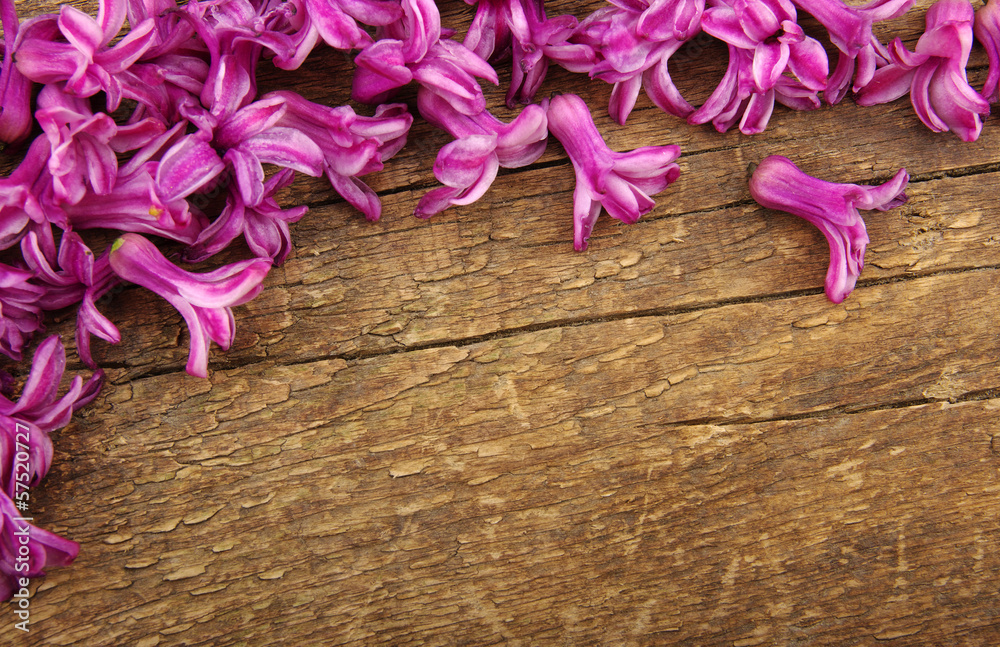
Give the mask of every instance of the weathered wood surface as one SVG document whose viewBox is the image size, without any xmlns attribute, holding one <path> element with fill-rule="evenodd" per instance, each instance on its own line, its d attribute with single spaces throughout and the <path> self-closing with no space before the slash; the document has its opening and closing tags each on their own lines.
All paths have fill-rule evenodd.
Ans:
<svg viewBox="0 0 1000 647">
<path fill-rule="evenodd" d="M 543 91 L 574 90 L 585 96 L 611 146 L 621 150 L 651 143 L 680 143 L 682 175 L 639 224 L 627 227 L 603 215 L 586 254 L 572 252 L 572 169 L 555 141 L 537 165 L 503 174 L 481 202 L 421 222 L 408 215 L 432 180 L 433 154 L 448 138 L 418 121 L 411 145 L 369 181 L 383 196 L 383 220 L 369 224 L 320 182 L 304 179 L 286 196 L 314 207 L 292 230 L 297 249 L 256 300 L 236 310 L 238 337 L 230 353 L 214 352 L 208 380 L 184 375 L 188 337 L 180 317 L 155 296 L 129 287 L 104 308 L 123 330 L 122 345 L 94 349 L 111 378 L 100 399 L 57 436 L 53 469 L 32 503 L 37 523 L 82 543 L 79 559 L 33 584 L 31 634 L 11 638 L 31 645 L 512 644 L 597 645 L 1000 645 L 1000 376 L 1000 343 L 995 314 L 1000 293 L 1000 128 L 992 118 L 974 145 L 925 130 L 906 99 L 872 109 L 846 104 L 805 114 L 777 108 L 766 134 L 750 137 L 687 125 L 654 109 L 644 97 L 624 129 L 606 118 L 609 88 L 554 69 Z M 829 254 L 823 237 L 803 221 L 756 207 L 746 189 L 749 165 L 776 152 L 828 180 L 864 183 L 883 181 L 903 165 L 913 176 L 906 207 L 867 217 L 871 241 L 860 285 L 843 305 L 829 304 L 821 289 Z M 342 56 L 330 53 L 294 75 L 262 71 L 261 90 L 290 86 L 316 101 L 344 102 L 346 90 L 327 79 L 350 71 Z M 697 101 L 710 91 L 699 80 L 719 77 L 724 63 L 712 45 L 671 68 Z M 928 1 L 880 30 L 916 40 Z M 443 22 L 465 28 L 472 10 L 451 1 Z M 986 57 L 976 48 L 970 78 L 982 81 Z M 588 7 L 564 2 L 549 11 L 585 13 Z M 72 317 L 50 327 L 68 334 Z"/>
</svg>

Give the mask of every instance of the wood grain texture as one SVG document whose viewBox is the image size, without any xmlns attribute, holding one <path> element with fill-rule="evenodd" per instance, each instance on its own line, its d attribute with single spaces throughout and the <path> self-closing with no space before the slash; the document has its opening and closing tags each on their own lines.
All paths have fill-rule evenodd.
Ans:
<svg viewBox="0 0 1000 647">
<path fill-rule="evenodd" d="M 772 645 L 1000 645 L 1000 340 L 995 317 L 1000 296 L 1000 133 L 993 117 L 973 145 L 925 129 L 906 99 L 864 110 L 849 102 L 804 114 L 778 107 L 765 134 L 751 137 L 685 125 L 641 99 L 625 128 L 607 118 L 610 86 L 553 69 L 541 92 L 574 91 L 585 97 L 608 144 L 619 151 L 654 143 L 680 144 L 682 174 L 640 223 L 628 227 L 602 215 L 586 254 L 572 252 L 572 166 L 555 140 L 537 164 L 503 173 L 482 200 L 421 222 L 410 215 L 421 195 L 434 185 L 433 157 L 449 138 L 417 119 L 408 147 L 368 180 L 383 200 L 383 219 L 369 224 L 320 180 L 298 179 L 283 199 L 311 205 L 292 233 L 296 249 L 253 302 L 235 309 L 238 337 L 228 354 L 213 350 L 208 380 L 184 375 L 188 338 L 182 319 L 159 297 L 130 286 L 100 305 L 124 333 L 120 346 L 94 345 L 109 380 L 99 399 L 56 436 L 52 471 L 31 502 L 37 523 L 81 543 L 77 562 L 32 583 L 30 634 L 0 633 L 23 645 Z M 822 235 L 801 219 L 757 207 L 746 190 L 749 167 L 770 154 L 784 154 L 824 180 L 865 184 L 884 181 L 902 166 L 912 175 L 905 207 L 866 215 L 871 242 L 859 286 L 842 305 L 828 303 L 822 290 L 829 252 Z M 292 75 L 262 65 L 259 90 L 291 89 L 330 105 L 346 102 L 350 60 L 327 50 Z M 726 66 L 717 43 L 699 42 L 680 52 L 670 70 L 692 101 L 704 100 Z M 916 42 L 929 1 L 878 30 Z M 442 4 L 443 22 L 465 31 L 473 9 L 451 0 Z M 548 3 L 549 13 L 585 14 L 599 3 Z M 74 315 L 66 311 L 48 326 L 70 341 Z M 969 73 L 975 84 L 985 78 L 985 55 L 977 45 Z M 489 104 L 506 120 L 502 86 L 488 91 Z M 18 3 L 25 14 L 53 10 L 55 3 Z M 219 263 L 244 257 L 234 248 Z"/>
</svg>

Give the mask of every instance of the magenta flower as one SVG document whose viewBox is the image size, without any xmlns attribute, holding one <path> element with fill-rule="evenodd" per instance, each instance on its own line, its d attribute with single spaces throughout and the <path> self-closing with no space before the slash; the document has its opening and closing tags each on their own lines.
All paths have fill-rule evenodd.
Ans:
<svg viewBox="0 0 1000 647">
<path fill-rule="evenodd" d="M 464 0 L 468 6 L 476 6 L 476 13 L 470 25 L 463 43 L 469 49 L 485 60 L 495 62 L 509 49 L 511 41 L 511 35 L 508 16 L 510 12 L 509 3 L 516 0 Z"/>
<path fill-rule="evenodd" d="M 31 81 L 20 73 L 14 63 L 14 51 L 16 39 L 20 27 L 14 0 L 0 0 L 0 22 L 3 28 L 3 61 L 0 70 L 0 143 L 15 144 L 25 140 L 30 132 L 32 123 L 30 106 L 31 92 Z"/>
<path fill-rule="evenodd" d="M 660 192 L 679 177 L 680 171 L 675 161 L 681 153 L 678 146 L 648 146 L 625 153 L 614 152 L 608 148 L 600 134 L 584 101 L 576 95 L 564 94 L 553 97 L 547 104 L 548 129 L 563 145 L 573 164 L 576 175 L 576 188 L 574 194 L 574 249 L 584 251 L 602 207 L 613 217 L 631 225 L 656 205 L 650 196 Z"/>
<path fill-rule="evenodd" d="M 195 241 L 203 228 L 208 225 L 207 218 L 199 212 L 191 210 L 186 198 L 211 181 L 224 169 L 224 164 L 200 133 L 192 133 L 179 139 L 164 152 L 158 161 L 142 161 L 155 154 L 156 143 L 149 149 L 139 151 L 128 164 L 121 169 L 113 191 L 103 197 L 89 192 L 79 203 L 63 207 L 73 228 L 81 229 L 97 227 L 158 235 L 190 244 Z M 156 144 L 170 143 L 169 135 L 165 132 L 165 137 Z"/>
<path fill-rule="evenodd" d="M 152 20 L 154 36 L 149 46 L 142 55 L 141 60 L 155 59 L 165 54 L 170 55 L 184 49 L 197 49 L 203 51 L 204 46 L 194 41 L 195 30 L 186 17 L 179 11 L 176 0 L 127 0 L 126 15 L 129 25 L 141 25 L 147 20 Z"/>
<path fill-rule="evenodd" d="M 44 288 L 30 282 L 35 277 L 33 272 L 0 263 L 0 352 L 15 360 L 20 360 L 23 347 L 35 332 L 42 329 L 42 309 L 39 302 L 45 292 Z"/>
<path fill-rule="evenodd" d="M 277 192 L 290 185 L 294 177 L 293 170 L 286 168 L 271 176 L 263 185 L 263 194 L 257 204 L 252 206 L 245 203 L 239 190 L 230 189 L 225 207 L 213 223 L 203 230 L 196 243 L 184 252 L 184 259 L 191 262 L 201 261 L 222 250 L 238 236 L 243 235 L 248 247 L 257 257 L 270 259 L 276 267 L 284 262 L 291 250 L 291 239 L 288 225 L 299 220 L 308 211 L 305 205 L 284 209 L 280 207 L 275 197 Z"/>
<path fill-rule="evenodd" d="M 401 19 L 404 12 L 399 3 L 391 0 L 305 0 L 307 13 L 316 26 L 322 39 L 332 47 L 344 50 L 361 49 L 370 44 L 373 39 L 356 23 L 359 21 L 368 25 L 386 26 Z"/>
<path fill-rule="evenodd" d="M 34 526 L 22 518 L 12 500 L 24 501 L 30 496 L 28 488 L 36 486 L 48 470 L 52 456 L 52 446 L 48 434 L 68 424 L 73 412 L 90 402 L 97 396 L 104 376 L 99 370 L 85 383 L 80 376 L 74 377 L 67 392 L 61 398 L 57 395 L 66 365 L 65 351 L 58 336 L 52 336 L 40 344 L 34 355 L 28 379 L 17 402 L 13 402 L 4 394 L 0 394 L 0 503 L 0 600 L 9 597 L 20 587 L 16 585 L 21 578 L 32 578 L 44 575 L 44 568 L 55 565 L 69 565 L 80 549 L 76 543 Z M 26 469 L 16 467 L 15 462 L 26 465 Z"/>
<path fill-rule="evenodd" d="M 17 47 L 17 67 L 24 76 L 38 83 L 66 82 L 66 91 L 80 97 L 90 97 L 102 90 L 107 94 L 107 106 L 112 110 L 117 108 L 122 97 L 122 86 L 117 76 L 140 58 L 156 37 L 153 20 L 149 19 L 132 26 L 128 34 L 112 47 L 110 43 L 120 30 L 126 16 L 126 0 L 101 0 L 97 20 L 70 5 L 62 5 L 58 16 L 43 16 L 27 21 L 22 25 Z"/>
<path fill-rule="evenodd" d="M 828 80 L 824 98 L 831 105 L 838 103 L 845 95 L 854 77 L 853 91 L 857 92 L 870 82 L 877 67 L 888 63 L 888 54 L 885 48 L 872 32 L 873 23 L 902 16 L 913 6 L 915 0 L 874 0 L 863 6 L 846 5 L 842 0 L 795 0 L 796 4 L 817 19 L 828 31 L 831 41 L 839 50 L 838 64 Z"/>
<path fill-rule="evenodd" d="M 200 102 L 210 109 L 212 116 L 224 118 L 250 103 L 257 94 L 256 70 L 263 46 L 257 37 L 263 30 L 264 19 L 259 12 L 266 11 L 271 3 L 251 3 L 244 0 L 231 0 L 220 2 L 190 2 L 179 10 L 197 33 L 209 53 L 209 68 L 206 80 L 200 91 Z"/>
<path fill-rule="evenodd" d="M 0 413 L 0 491 L 0 496 L 4 495 L 11 499 L 15 499 L 18 492 L 37 486 L 50 468 L 53 451 L 52 443 L 48 435 L 35 425 Z M 27 470 L 22 469 L 15 473 L 15 455 L 20 451 L 26 458 Z"/>
<path fill-rule="evenodd" d="M 208 219 L 200 212 L 192 211 L 184 198 L 164 199 L 156 180 L 156 162 L 150 162 L 128 175 L 119 177 L 114 191 L 105 197 L 89 193 L 77 204 L 65 207 L 71 226 L 78 229 L 99 228 L 152 234 L 190 244 L 194 242 L 202 229 L 208 225 Z"/>
<path fill-rule="evenodd" d="M 46 311 L 58 310 L 79 303 L 76 330 L 77 352 L 85 364 L 92 368 L 97 368 L 91 356 L 90 335 L 95 335 L 110 343 L 118 343 L 120 339 L 119 331 L 106 317 L 97 310 L 96 302 L 120 281 L 112 271 L 106 253 L 97 260 L 76 231 L 65 231 L 62 236 L 57 257 L 49 248 L 52 241 L 41 241 L 35 232 L 29 232 L 21 243 L 22 254 L 27 265 L 34 273 L 36 283 L 43 285 L 45 289 L 38 301 L 39 306 Z"/>
<path fill-rule="evenodd" d="M 799 169 L 787 158 L 780 156 L 768 156 L 757 166 L 750 180 L 750 191 L 753 198 L 764 207 L 784 211 L 803 218 L 817 226 L 826 237 L 830 246 L 830 263 L 825 283 L 826 296 L 834 303 L 841 303 L 853 289 L 863 268 L 865 251 L 869 239 L 859 209 L 885 211 L 905 203 L 907 199 L 905 190 L 909 177 L 905 169 L 901 169 L 889 182 L 874 187 L 826 182 L 807 175 Z"/>
<path fill-rule="evenodd" d="M 253 40 L 274 52 L 274 64 L 281 69 L 290 70 L 297 69 L 321 39 L 334 48 L 343 50 L 362 49 L 372 43 L 372 38 L 359 22 L 368 25 L 384 26 L 399 20 L 404 13 L 397 0 L 289 0 L 267 3 L 267 9 L 255 23 L 256 31 Z"/>
<path fill-rule="evenodd" d="M 649 6 L 641 4 L 634 11 L 612 5 L 596 11 L 584 21 L 576 38 L 593 44 L 603 59 L 589 70 L 590 76 L 614 84 L 609 104 L 609 113 L 619 124 L 624 124 L 638 97 L 640 88 L 644 89 L 654 104 L 666 112 L 685 119 L 695 110 L 680 94 L 669 73 L 668 60 L 685 42 L 676 34 L 685 34 L 698 26 L 704 6 L 704 1 L 696 0 L 692 2 L 660 3 Z M 670 23 L 668 17 L 675 11 L 680 11 L 679 23 Z M 661 23 L 650 18 L 660 16 L 669 21 Z"/>
<path fill-rule="evenodd" d="M 488 190 L 497 174 L 499 166 L 495 152 L 496 138 L 489 135 L 470 135 L 446 145 L 440 149 L 434 164 L 434 176 L 445 186 L 431 190 L 422 197 L 414 212 L 417 217 L 426 218 L 442 211 L 452 205 L 466 205 L 476 201 Z"/>
<path fill-rule="evenodd" d="M 589 44 L 569 42 L 579 26 L 577 19 L 569 15 L 547 18 L 542 0 L 482 0 L 463 44 L 484 60 L 498 60 L 510 49 L 513 59 L 512 80 L 505 99 L 509 108 L 518 103 L 530 103 L 545 77 L 551 60 L 574 72 L 587 72 L 597 61 L 597 56 Z"/>
<path fill-rule="evenodd" d="M 474 115 L 486 109 L 486 101 L 476 77 L 482 78 L 497 86 L 499 82 L 496 71 L 487 63 L 460 43 L 446 39 L 440 39 L 428 52 L 420 62 L 411 66 L 414 80 L 427 90 L 434 92 L 449 100 L 458 109 L 468 115 Z"/>
<path fill-rule="evenodd" d="M 165 128 L 185 120 L 196 126 L 200 130 L 209 135 L 217 125 L 218 119 L 201 102 L 200 95 L 209 81 L 210 65 L 195 53 L 180 49 L 180 53 L 165 54 L 149 61 L 137 62 L 119 75 L 123 96 L 138 102 L 129 120 L 131 124 L 145 118 L 156 119 Z M 238 88 L 233 98 L 244 92 Z"/>
<path fill-rule="evenodd" d="M 623 8 L 632 8 L 640 13 L 636 30 L 638 35 L 646 39 L 660 41 L 669 39 L 688 40 L 698 33 L 705 5 L 704 0 L 618 0 L 617 5 Z"/>
<path fill-rule="evenodd" d="M 927 127 L 936 132 L 953 131 L 964 141 L 976 141 L 982 129 L 982 116 L 989 114 L 989 103 L 968 84 L 966 69 L 972 45 L 974 11 L 968 0 L 941 0 L 928 9 L 926 16 L 926 32 L 919 38 L 914 52 L 908 51 L 900 38 L 895 39 L 889 49 L 890 63 L 875 72 L 871 82 L 859 92 L 857 99 L 859 105 L 867 106 L 894 101 L 909 92 L 912 104 L 918 116 Z"/>
<path fill-rule="evenodd" d="M 9 599 L 21 589 L 19 583 L 22 578 L 35 578 L 45 575 L 45 569 L 54 566 L 66 566 L 72 563 L 80 550 L 77 543 L 35 526 L 21 516 L 12 500 L 5 494 L 0 493 L 0 600 Z"/>
<path fill-rule="evenodd" d="M 529 105 L 509 124 L 501 121 L 485 110 L 474 116 L 465 115 L 439 95 L 421 89 L 418 93 L 418 106 L 425 119 L 449 132 L 456 140 L 446 145 L 439 151 L 434 167 L 435 176 L 445 186 L 433 189 L 422 197 L 414 212 L 417 217 L 426 218 L 442 211 L 452 205 L 467 205 L 479 199 L 491 185 L 500 167 L 513 168 L 525 166 L 537 160 L 545 150 L 548 135 L 546 111 L 538 105 Z"/>
<path fill-rule="evenodd" d="M 26 501 L 30 496 L 29 489 L 37 485 L 47 472 L 52 459 L 52 446 L 48 433 L 68 424 L 73 411 L 94 400 L 104 375 L 97 371 L 85 384 L 79 376 L 74 378 L 67 393 L 60 398 L 57 393 L 65 368 L 65 353 L 58 336 L 51 336 L 36 349 L 27 381 L 17 402 L 13 402 L 4 394 L 0 394 L 0 517 L 0 599 L 7 599 L 20 588 L 20 578 L 32 578 L 44 575 L 45 568 L 56 565 L 69 565 L 80 550 L 76 543 L 34 526 L 21 516 L 13 501 Z"/>
<path fill-rule="evenodd" d="M 113 243 L 110 255 L 111 267 L 119 277 L 157 293 L 177 309 L 187 324 L 190 335 L 190 352 L 186 370 L 192 375 L 206 378 L 209 346 L 213 340 L 224 349 L 228 349 L 235 336 L 235 323 L 231 308 L 249 301 L 262 290 L 262 282 L 271 265 L 270 259 L 259 259 L 237 262 L 206 273 L 193 273 L 180 269 L 164 257 L 152 243 L 138 234 L 124 234 Z"/>
<path fill-rule="evenodd" d="M 381 212 L 381 204 L 375 192 L 358 178 L 363 175 L 381 170 L 384 162 L 400 150 L 404 144 L 413 119 L 404 104 L 384 104 L 379 106 L 372 117 L 357 115 L 349 105 L 332 108 L 311 102 L 292 92 L 275 92 L 264 96 L 259 103 L 275 100 L 283 103 L 285 108 L 274 123 L 276 127 L 287 128 L 297 131 L 319 148 L 322 158 L 322 168 L 332 186 L 344 199 L 364 213 L 369 220 L 377 220 Z M 311 149 L 298 147 L 299 154 Z"/>
<path fill-rule="evenodd" d="M 214 144 L 226 150 L 224 158 L 232 167 L 242 203 L 253 206 L 260 203 L 264 196 L 265 176 L 263 164 L 274 164 L 299 171 L 315 177 L 324 173 L 324 155 L 319 143 L 298 128 L 277 125 L 287 111 L 287 100 L 291 93 L 270 95 L 239 110 L 221 124 L 215 134 Z M 322 111 L 322 107 L 317 106 L 313 112 Z M 322 122 L 321 115 L 315 121 Z"/>
<path fill-rule="evenodd" d="M 795 7 L 787 0 L 721 0 L 706 10 L 702 18 L 702 30 L 728 44 L 730 57 L 729 65 L 722 81 L 703 106 L 688 117 L 689 123 L 696 124 L 711 122 L 719 132 L 724 132 L 738 121 L 741 132 L 748 134 L 760 133 L 766 128 L 776 100 L 794 109 L 805 110 L 820 107 L 818 92 L 825 89 L 828 70 L 828 59 L 822 45 L 814 39 L 805 35 L 796 21 Z M 786 69 L 794 78 L 785 75 Z"/>
<path fill-rule="evenodd" d="M 5 416 L 36 427 L 45 433 L 49 433 L 68 424 L 73 412 L 91 402 L 98 394 L 103 378 L 102 371 L 96 371 L 85 383 L 80 376 L 74 377 L 67 392 L 58 398 L 58 391 L 66 366 L 65 350 L 58 336 L 53 335 L 39 345 L 32 360 L 32 367 L 27 381 L 17 402 L 13 402 L 4 395 L 0 395 L 0 416 Z"/>
<path fill-rule="evenodd" d="M 986 51 L 989 63 L 988 74 L 981 95 L 990 102 L 995 102 L 998 98 L 998 84 L 1000 84 L 1000 5 L 995 1 L 986 2 L 975 14 L 973 29 L 976 38 L 983 46 Z"/>
<path fill-rule="evenodd" d="M 433 0 L 402 0 L 403 17 L 398 21 L 379 28 L 377 32 L 379 40 L 364 49 L 355 59 L 357 64 L 352 87 L 352 98 L 363 103 L 375 104 L 387 101 L 397 89 L 413 81 L 449 100 L 463 113 L 473 115 L 485 109 L 486 102 L 476 77 L 487 79 L 495 85 L 499 82 L 494 69 L 477 55 L 463 45 L 442 37 L 439 12 Z"/>
<path fill-rule="evenodd" d="M 20 240 L 30 223 L 38 225 L 47 222 L 49 215 L 46 211 L 44 198 L 41 202 L 38 195 L 50 183 L 47 173 L 47 165 L 51 149 L 49 142 L 46 137 L 36 137 L 29 147 L 25 157 L 15 171 L 8 178 L 0 178 L 0 250 L 9 248 Z"/>
<path fill-rule="evenodd" d="M 352 97 L 364 103 L 381 103 L 388 99 L 394 90 L 410 82 L 413 77 L 411 66 L 419 64 L 441 37 L 440 14 L 432 0 L 405 0 L 401 3 L 403 17 L 382 27 L 377 32 L 378 40 L 363 49 L 355 60 L 358 66 L 353 80 Z"/>
<path fill-rule="evenodd" d="M 47 166 L 52 178 L 54 193 L 59 201 L 74 204 L 80 201 L 88 190 L 98 195 L 106 195 L 113 189 L 118 169 L 117 158 L 109 143 L 117 132 L 117 124 L 105 113 L 94 114 L 90 109 L 88 101 L 64 93 L 55 85 L 46 85 L 39 94 L 36 117 L 50 143 L 51 151 Z"/>
</svg>

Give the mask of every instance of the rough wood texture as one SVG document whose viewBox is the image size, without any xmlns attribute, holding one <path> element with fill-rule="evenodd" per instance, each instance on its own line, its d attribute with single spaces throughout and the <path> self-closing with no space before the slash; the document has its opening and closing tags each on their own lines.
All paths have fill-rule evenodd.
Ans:
<svg viewBox="0 0 1000 647">
<path fill-rule="evenodd" d="M 408 215 L 433 181 L 433 155 L 449 139 L 418 120 L 412 143 L 369 182 L 383 195 L 384 219 L 370 224 L 316 179 L 299 180 L 286 197 L 313 207 L 292 230 L 297 249 L 256 300 L 236 310 L 238 341 L 229 353 L 214 352 L 208 380 L 184 375 L 188 337 L 181 318 L 156 296 L 129 287 L 103 308 L 124 332 L 121 346 L 94 348 L 110 379 L 99 400 L 56 437 L 54 467 L 32 505 L 38 523 L 82 543 L 78 561 L 33 583 L 31 633 L 15 639 L 25 645 L 494 645 L 1000 645 L 1000 343 L 995 314 L 1000 293 L 1000 130 L 992 118 L 974 145 L 926 130 L 906 100 L 864 110 L 850 103 L 805 114 L 777 108 L 766 134 L 752 137 L 689 126 L 656 110 L 644 96 L 624 129 L 606 117 L 609 86 L 553 69 L 543 91 L 576 91 L 586 98 L 611 147 L 622 150 L 656 142 L 682 145 L 682 175 L 638 225 L 625 226 L 602 215 L 587 254 L 571 250 L 572 169 L 556 141 L 536 165 L 503 174 L 481 202 L 422 222 Z M 799 219 L 759 208 L 747 194 L 748 166 L 773 152 L 789 156 L 809 172 L 833 181 L 873 183 L 906 166 L 913 178 L 906 207 L 867 216 L 870 244 L 862 281 L 843 305 L 829 304 L 821 290 L 829 252 L 820 233 Z M 329 104 L 345 102 L 349 61 L 328 52 L 294 74 L 262 70 L 261 91 L 287 86 Z M 700 101 L 723 71 L 722 50 L 710 42 L 679 56 L 673 71 L 681 88 Z M 915 42 L 929 1 L 908 15 L 878 29 Z M 444 22 L 465 29 L 472 10 L 457 0 L 443 5 Z M 596 4 L 550 3 L 550 13 L 585 13 Z M 976 84 L 985 77 L 985 56 L 977 47 L 969 75 Z M 490 91 L 491 106 L 507 118 L 502 88 Z M 56 6 L 32 1 L 21 12 L 38 13 Z M 70 314 L 50 328 L 71 333 Z"/>
</svg>

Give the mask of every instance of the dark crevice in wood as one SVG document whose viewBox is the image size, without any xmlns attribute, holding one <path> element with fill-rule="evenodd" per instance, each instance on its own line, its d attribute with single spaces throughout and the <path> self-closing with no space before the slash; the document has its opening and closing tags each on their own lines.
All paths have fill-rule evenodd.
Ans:
<svg viewBox="0 0 1000 647">
<path fill-rule="evenodd" d="M 957 178 L 997 172 L 1000 171 L 1000 162 L 987 163 L 975 165 L 936 172 L 920 174 L 911 177 L 910 182 L 915 183 L 938 180 L 946 178 Z"/>
<path fill-rule="evenodd" d="M 815 411 L 798 414 L 764 418 L 707 418 L 672 422 L 671 425 L 686 426 L 714 425 L 723 427 L 773 423 L 780 422 L 830 418 L 865 414 L 874 412 L 912 408 L 945 402 L 954 403 L 977 402 L 1000 398 L 1000 387 L 969 392 L 951 399 L 931 398 L 921 398 L 860 407 L 853 405 L 846 405 Z"/>
<path fill-rule="evenodd" d="M 860 407 L 854 405 L 846 405 L 797 414 L 765 418 L 706 418 L 673 422 L 672 425 L 685 426 L 693 426 L 712 425 L 725 427 L 797 421 L 815 419 L 821 419 L 863 414 L 881 411 L 903 409 L 942 402 L 943 400 L 937 399 L 922 398 Z"/>
<path fill-rule="evenodd" d="M 406 346 L 323 355 L 301 359 L 289 358 L 283 361 L 283 365 L 303 365 L 323 361 L 340 360 L 354 362 L 406 353 L 445 348 L 461 348 L 477 344 L 511 338 L 515 336 L 562 328 L 571 328 L 632 319 L 670 317 L 738 305 L 757 303 L 766 303 L 804 296 L 819 295 L 823 293 L 822 287 L 720 300 L 689 306 L 666 308 L 650 308 L 601 317 L 568 318 L 510 328 L 479 335 Z M 1000 270 L 999 265 L 917 272 L 907 275 L 859 281 L 856 289 L 905 282 L 923 278 L 961 274 L 965 273 Z M 222 354 L 215 354 L 211 361 L 210 370 L 231 370 L 245 368 L 270 361 L 268 357 L 230 361 Z M 140 377 L 156 377 L 180 372 L 184 368 L 179 365 L 148 369 Z M 102 364 L 101 368 L 132 371 L 136 368 L 120 362 Z M 82 364 L 74 363 L 70 370 L 88 371 Z M 697 421 L 688 424 L 706 424 L 712 421 Z"/>
</svg>

